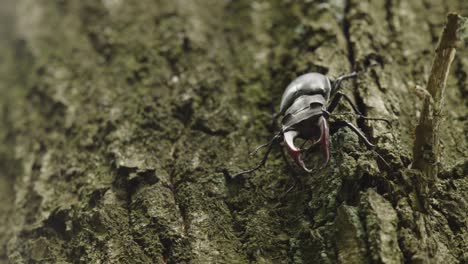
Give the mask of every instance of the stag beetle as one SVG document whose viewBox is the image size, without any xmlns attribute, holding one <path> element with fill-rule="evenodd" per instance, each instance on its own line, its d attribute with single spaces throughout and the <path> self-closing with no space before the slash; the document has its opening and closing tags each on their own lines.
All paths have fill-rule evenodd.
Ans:
<svg viewBox="0 0 468 264">
<path fill-rule="evenodd" d="M 265 164 L 273 146 L 279 143 L 283 140 L 290 155 L 298 166 L 310 173 L 312 170 L 306 167 L 302 158 L 302 153 L 307 152 L 313 147 L 319 144 L 320 150 L 322 153 L 324 161 L 323 167 L 326 166 L 329 160 L 329 133 L 343 127 L 349 127 L 364 143 L 368 148 L 372 149 L 373 145 L 360 130 L 351 123 L 345 120 L 340 120 L 333 123 L 331 129 L 329 126 L 328 118 L 338 105 L 339 101 L 343 98 L 350 104 L 358 119 L 373 120 L 379 120 L 384 121 L 390 124 L 388 120 L 381 118 L 372 118 L 364 116 L 358 109 L 347 95 L 339 92 L 341 81 L 356 77 L 361 73 L 355 72 L 340 76 L 332 83 L 328 77 L 320 73 L 311 72 L 300 76 L 291 82 L 287 87 L 282 96 L 279 115 L 283 116 L 281 123 L 281 130 L 267 143 L 258 147 L 253 153 L 264 147 L 268 148 L 263 158 L 259 164 L 253 168 L 238 173 L 234 176 L 250 173 L 258 169 Z M 302 149 L 297 147 L 294 142 L 297 137 L 306 140 L 310 140 L 313 144 L 307 149 Z M 332 96 L 331 103 L 327 103 Z M 377 152 L 376 154 L 383 159 Z"/>
</svg>

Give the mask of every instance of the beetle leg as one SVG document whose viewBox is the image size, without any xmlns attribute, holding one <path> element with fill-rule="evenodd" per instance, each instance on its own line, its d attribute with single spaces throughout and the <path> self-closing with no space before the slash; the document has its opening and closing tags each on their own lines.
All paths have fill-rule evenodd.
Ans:
<svg viewBox="0 0 468 264">
<path fill-rule="evenodd" d="M 336 79 L 333 84 L 331 92 L 333 93 L 337 91 L 340 87 L 342 81 L 350 78 L 354 78 L 358 76 L 358 73 L 356 72 L 352 72 L 352 73 L 344 75 L 341 76 Z"/>
<path fill-rule="evenodd" d="M 385 165 L 390 168 L 390 166 L 387 162 L 379 153 L 374 150 L 375 145 L 372 144 L 361 131 L 352 124 L 347 121 L 343 120 L 338 121 L 333 123 L 334 128 L 332 128 L 332 131 L 336 131 L 338 129 L 346 126 L 350 128 L 351 130 L 357 134 L 359 138 L 364 141 L 364 142 L 370 151 L 371 150 Z"/>
<path fill-rule="evenodd" d="M 377 64 L 372 64 L 368 66 L 361 71 L 357 72 L 355 71 L 349 74 L 346 74 L 338 77 L 333 83 L 332 89 L 331 92 L 332 94 L 338 91 L 340 87 L 342 81 L 348 79 L 357 77 L 358 75 L 363 73 L 367 71 L 368 69 L 369 68 L 374 67 L 379 65 Z"/>
<path fill-rule="evenodd" d="M 271 145 L 272 144 L 282 136 L 282 132 L 281 131 L 275 135 L 270 141 L 257 147 L 255 150 L 248 154 L 250 155 L 251 155 L 251 156 L 256 154 L 260 149 Z"/>
<path fill-rule="evenodd" d="M 327 111 L 329 114 L 334 111 L 341 98 L 342 98 L 348 102 L 357 116 L 357 119 L 364 120 L 384 121 L 385 122 L 391 127 L 391 122 L 387 119 L 381 118 L 367 117 L 362 114 L 358 109 L 357 107 L 347 95 L 340 92 L 337 92 L 335 96 L 333 98 L 328 108 L 327 107 Z"/>
<path fill-rule="evenodd" d="M 265 147 L 267 147 L 271 145 L 276 138 L 274 136 L 270 141 L 257 147 L 257 148 L 248 154 L 251 156 L 252 156 L 256 154 L 259 150 Z"/>
<path fill-rule="evenodd" d="M 390 120 L 383 118 L 368 117 L 363 115 L 357 115 L 357 119 L 360 120 L 364 120 L 377 121 L 381 121 L 386 122 L 391 129 L 392 125 L 390 121 Z"/>
<path fill-rule="evenodd" d="M 333 98 L 327 109 L 328 113 L 332 113 L 338 104 L 341 99 L 342 98 L 343 98 L 350 104 L 352 108 L 355 113 L 362 116 L 362 114 L 358 109 L 357 107 L 347 95 L 340 92 L 337 92 L 335 96 Z"/>
<path fill-rule="evenodd" d="M 344 120 L 340 120 L 333 123 L 333 127 L 332 131 L 335 131 L 343 127 L 349 127 L 365 144 L 368 148 L 373 148 L 374 146 L 367 138 L 359 129 L 349 122 Z"/>
</svg>

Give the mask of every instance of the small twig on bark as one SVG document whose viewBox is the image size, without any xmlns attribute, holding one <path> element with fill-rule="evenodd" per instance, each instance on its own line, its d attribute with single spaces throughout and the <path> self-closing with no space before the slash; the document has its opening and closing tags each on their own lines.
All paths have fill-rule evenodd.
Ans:
<svg viewBox="0 0 468 264">
<path fill-rule="evenodd" d="M 442 112 L 444 105 L 444 99 L 446 84 L 450 66 L 454 58 L 457 46 L 462 39 L 466 39 L 468 34 L 468 19 L 453 13 L 447 15 L 447 23 L 443 31 L 436 50 L 427 86 L 427 92 L 424 99 L 424 103 L 419 123 L 416 128 L 416 135 L 413 150 L 413 160 L 412 168 L 420 170 L 425 177 L 424 181 L 430 184 L 434 182 L 437 176 L 438 171 L 439 153 L 439 130 L 442 120 Z"/>
</svg>

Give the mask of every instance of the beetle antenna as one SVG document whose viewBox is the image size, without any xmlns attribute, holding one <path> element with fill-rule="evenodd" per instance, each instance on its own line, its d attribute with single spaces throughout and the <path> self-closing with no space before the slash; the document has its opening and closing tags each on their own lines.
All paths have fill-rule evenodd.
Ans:
<svg viewBox="0 0 468 264">
<path fill-rule="evenodd" d="M 254 167 L 253 168 L 242 171 L 232 176 L 234 178 L 241 175 L 250 173 L 255 171 L 262 167 L 266 162 L 274 144 L 280 142 L 280 140 L 282 137 L 282 132 L 280 132 L 274 136 L 270 142 L 261 146 L 261 147 L 266 146 L 268 146 L 268 148 L 264 156 L 260 162 L 259 164 Z"/>
<path fill-rule="evenodd" d="M 256 154 L 260 149 L 270 145 L 271 144 L 270 142 L 272 141 L 268 142 L 257 147 L 256 149 L 249 153 L 249 156 L 252 156 Z"/>
</svg>

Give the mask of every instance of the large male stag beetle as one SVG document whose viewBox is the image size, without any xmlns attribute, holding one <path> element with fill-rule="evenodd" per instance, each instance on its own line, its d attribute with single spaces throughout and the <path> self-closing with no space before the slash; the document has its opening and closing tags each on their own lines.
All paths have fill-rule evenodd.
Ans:
<svg viewBox="0 0 468 264">
<path fill-rule="evenodd" d="M 297 78 L 287 86 L 282 96 L 279 114 L 283 117 L 281 122 L 282 126 L 280 131 L 267 143 L 258 147 L 253 153 L 264 147 L 268 148 L 263 158 L 259 164 L 253 168 L 238 173 L 234 176 L 250 173 L 258 169 L 265 164 L 273 146 L 284 140 L 285 145 L 294 161 L 304 170 L 308 172 L 313 171 L 305 165 L 301 155 L 319 144 L 324 162 L 323 166 L 326 166 L 329 160 L 329 136 L 330 130 L 333 132 L 342 127 L 348 127 L 363 141 L 368 148 L 374 147 L 362 132 L 351 123 L 345 120 L 340 120 L 332 123 L 330 128 L 328 119 L 339 103 L 340 99 L 344 98 L 351 106 L 358 119 L 364 120 L 380 120 L 389 123 L 388 120 L 381 118 L 370 118 L 363 115 L 354 104 L 349 97 L 339 91 L 340 85 L 343 80 L 357 77 L 359 73 L 355 72 L 345 75 L 340 76 L 332 83 L 328 77 L 320 73 L 313 72 L 302 75 Z M 310 140 L 312 145 L 306 149 L 299 148 L 294 144 L 295 138 L 300 138 L 304 140 Z M 332 98 L 330 103 L 327 102 Z"/>
</svg>

